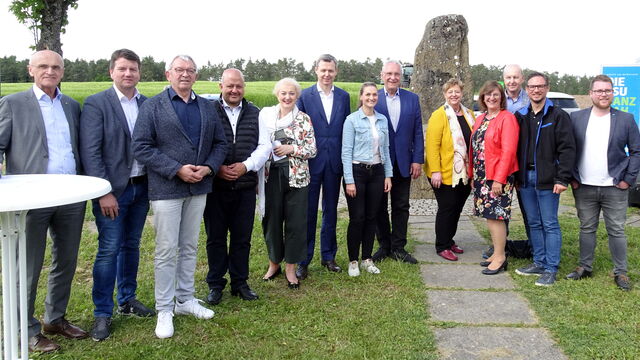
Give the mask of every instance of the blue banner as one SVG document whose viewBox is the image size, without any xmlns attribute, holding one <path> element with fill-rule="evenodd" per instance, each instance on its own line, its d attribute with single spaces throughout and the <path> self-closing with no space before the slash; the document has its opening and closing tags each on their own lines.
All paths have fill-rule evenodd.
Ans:
<svg viewBox="0 0 640 360">
<path fill-rule="evenodd" d="M 603 66 L 603 74 L 607 75 L 612 78 L 613 82 L 614 96 L 612 107 L 633 114 L 636 122 L 640 122 L 640 65 L 628 65 L 624 66 Z"/>
</svg>

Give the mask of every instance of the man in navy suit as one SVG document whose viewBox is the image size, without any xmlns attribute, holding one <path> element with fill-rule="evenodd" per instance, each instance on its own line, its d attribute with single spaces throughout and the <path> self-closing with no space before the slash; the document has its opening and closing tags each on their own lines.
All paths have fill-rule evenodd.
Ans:
<svg viewBox="0 0 640 360">
<path fill-rule="evenodd" d="M 599 75 L 592 79 L 589 94 L 593 103 L 593 107 L 571 113 L 571 120 L 576 143 L 576 164 L 573 175 L 575 180 L 571 183 L 580 225 L 580 254 L 579 265 L 574 271 L 567 275 L 568 279 L 578 280 L 592 275 L 596 241 L 596 235 L 601 210 L 605 221 L 611 255 L 614 265 L 614 281 L 619 288 L 625 291 L 631 290 L 631 283 L 627 273 L 627 239 L 625 233 L 625 227 L 629 187 L 635 185 L 640 168 L 640 132 L 632 114 L 611 107 L 614 96 L 612 79 L 605 75 Z"/>
<path fill-rule="evenodd" d="M 417 263 L 416 259 L 404 249 L 407 242 L 407 227 L 409 215 L 409 196 L 411 179 L 416 179 L 421 173 L 421 165 L 424 161 L 424 139 L 419 100 L 418 96 L 411 92 L 400 88 L 401 73 L 401 64 L 395 61 L 387 61 L 381 70 L 381 77 L 385 87 L 379 90 L 379 101 L 374 109 L 386 116 L 388 120 L 390 152 L 393 169 L 391 196 L 391 224 L 389 220 L 388 207 L 388 194 L 384 195 L 378 216 L 378 224 L 377 235 L 380 247 L 373 257 L 376 262 L 388 257 L 401 261 L 413 264 Z"/>
<path fill-rule="evenodd" d="M 344 121 L 350 112 L 350 98 L 347 92 L 333 85 L 334 80 L 338 72 L 336 59 L 332 55 L 324 54 L 317 59 L 315 70 L 318 80 L 317 84 L 303 90 L 297 104 L 298 108 L 309 115 L 313 124 L 318 156 L 309 160 L 311 179 L 309 186 L 307 232 L 307 259 L 298 265 L 296 272 L 297 277 L 303 279 L 308 276 L 308 267 L 314 255 L 317 215 L 320 191 L 322 187 L 322 223 L 320 236 L 321 244 L 321 264 L 334 273 L 342 271 L 335 261 L 337 249 L 336 234 L 337 208 L 340 186 L 340 179 L 342 175 L 341 150 L 342 129 Z"/>
<path fill-rule="evenodd" d="M 149 208 L 146 169 L 133 158 L 131 139 L 139 108 L 146 98 L 137 91 L 136 86 L 140 79 L 140 58 L 132 50 L 120 49 L 112 54 L 109 65 L 110 75 L 114 82 L 111 88 L 89 97 L 85 101 L 80 124 L 80 155 L 87 175 L 103 178 L 111 183 L 112 192 L 93 200 L 93 211 L 98 231 L 98 250 L 93 269 L 93 296 L 95 321 L 91 334 L 94 340 L 101 341 L 109 337 L 111 320 L 114 304 L 113 298 L 114 282 L 118 285 L 117 296 L 119 312 L 124 315 L 151 316 L 156 314 L 136 299 L 137 275 L 139 260 L 139 244 Z"/>
</svg>

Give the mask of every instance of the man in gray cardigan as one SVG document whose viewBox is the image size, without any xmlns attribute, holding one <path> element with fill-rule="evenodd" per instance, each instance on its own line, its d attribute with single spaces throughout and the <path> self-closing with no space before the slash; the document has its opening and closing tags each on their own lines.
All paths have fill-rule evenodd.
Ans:
<svg viewBox="0 0 640 360">
<path fill-rule="evenodd" d="M 213 318 L 214 312 L 200 305 L 200 300 L 194 298 L 194 278 L 200 223 L 206 203 L 206 194 L 212 190 L 212 179 L 225 157 L 227 146 L 223 128 L 212 103 L 196 95 L 191 89 L 197 78 L 197 67 L 190 56 L 179 55 L 167 62 L 165 74 L 171 85 L 168 89 L 148 100 L 142 105 L 133 133 L 134 157 L 148 169 L 149 197 L 153 211 L 156 234 L 155 267 L 155 296 L 158 318 L 155 333 L 158 338 L 172 337 L 174 331 L 172 319 L 174 314 L 193 315 L 199 319 Z"/>
</svg>

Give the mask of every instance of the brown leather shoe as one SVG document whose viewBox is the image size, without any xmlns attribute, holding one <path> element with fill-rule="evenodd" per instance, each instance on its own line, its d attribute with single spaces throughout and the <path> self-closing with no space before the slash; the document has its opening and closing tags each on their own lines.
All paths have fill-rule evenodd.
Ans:
<svg viewBox="0 0 640 360">
<path fill-rule="evenodd" d="M 42 352 L 44 353 L 56 351 L 61 347 L 57 344 L 40 333 L 28 339 L 28 347 L 30 352 Z"/>
<path fill-rule="evenodd" d="M 58 334 L 70 339 L 83 339 L 88 337 L 90 335 L 88 333 L 79 327 L 62 318 L 61 321 L 54 324 L 43 324 L 42 330 L 44 334 L 49 335 Z"/>
<path fill-rule="evenodd" d="M 327 268 L 329 271 L 338 273 L 341 272 L 341 269 L 334 260 L 329 260 L 327 261 L 321 261 L 321 265 Z"/>
</svg>

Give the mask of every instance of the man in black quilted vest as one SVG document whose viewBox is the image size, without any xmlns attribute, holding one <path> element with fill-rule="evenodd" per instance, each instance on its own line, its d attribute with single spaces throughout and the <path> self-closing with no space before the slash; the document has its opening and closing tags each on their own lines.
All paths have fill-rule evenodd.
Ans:
<svg viewBox="0 0 640 360">
<path fill-rule="evenodd" d="M 221 98 L 214 103 L 222 123 L 229 146 L 227 155 L 214 180 L 212 192 L 208 194 L 204 217 L 207 240 L 206 245 L 209 269 L 206 280 L 210 290 L 207 300 L 208 304 L 217 305 L 222 299 L 222 292 L 227 282 L 224 276 L 228 270 L 230 277 L 231 294 L 245 300 L 256 300 L 259 296 L 248 286 L 250 245 L 256 202 L 256 189 L 258 182 L 257 172 L 267 160 L 271 150 L 267 131 L 260 126 L 258 119 L 259 109 L 251 103 L 244 99 L 244 76 L 238 69 L 230 68 L 224 71 L 220 80 Z M 227 247 L 227 233 L 230 234 Z"/>
</svg>

